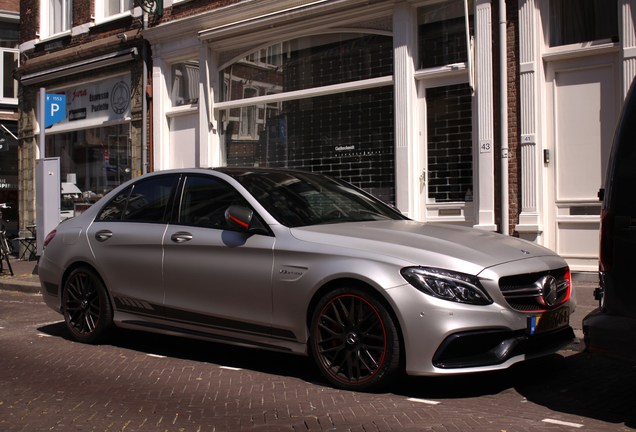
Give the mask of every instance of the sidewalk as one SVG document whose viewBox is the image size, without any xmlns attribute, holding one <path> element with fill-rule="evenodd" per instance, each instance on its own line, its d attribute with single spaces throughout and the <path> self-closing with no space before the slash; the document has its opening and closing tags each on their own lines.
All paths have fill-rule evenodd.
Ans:
<svg viewBox="0 0 636 432">
<path fill-rule="evenodd" d="M 10 262 L 14 275 L 12 276 L 5 261 L 3 264 L 2 271 L 0 274 L 0 289 L 26 292 L 31 293 L 40 293 L 40 285 L 37 273 L 37 260 L 28 261 L 20 260 L 11 257 Z"/>
</svg>

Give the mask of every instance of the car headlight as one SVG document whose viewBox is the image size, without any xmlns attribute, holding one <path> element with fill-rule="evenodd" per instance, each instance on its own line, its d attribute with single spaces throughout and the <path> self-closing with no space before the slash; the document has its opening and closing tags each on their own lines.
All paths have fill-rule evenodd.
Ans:
<svg viewBox="0 0 636 432">
<path fill-rule="evenodd" d="M 482 287 L 477 278 L 464 274 L 441 269 L 424 267 L 408 267 L 401 270 L 402 276 L 413 286 L 420 291 L 426 294 L 441 299 L 461 303 L 477 305 L 487 305 L 493 303 L 492 299 L 488 295 Z"/>
</svg>

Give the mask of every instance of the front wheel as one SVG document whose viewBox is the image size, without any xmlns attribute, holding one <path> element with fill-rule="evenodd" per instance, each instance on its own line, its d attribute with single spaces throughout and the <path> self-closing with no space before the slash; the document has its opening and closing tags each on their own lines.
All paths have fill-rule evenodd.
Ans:
<svg viewBox="0 0 636 432">
<path fill-rule="evenodd" d="M 96 343 L 105 337 L 112 326 L 112 309 L 103 282 L 95 272 L 88 268 L 81 267 L 72 271 L 64 285 L 62 299 L 62 312 L 64 316 L 66 325 L 75 340 L 85 343 Z"/>
<path fill-rule="evenodd" d="M 377 390 L 387 385 L 393 376 L 397 373 L 400 366 L 400 340 L 394 321 L 384 305 L 367 292 L 354 288 L 343 288 L 329 293 L 322 298 L 316 307 L 311 322 L 310 334 L 311 340 L 311 351 L 314 359 L 323 375 L 334 385 L 347 390 L 366 391 Z"/>
</svg>

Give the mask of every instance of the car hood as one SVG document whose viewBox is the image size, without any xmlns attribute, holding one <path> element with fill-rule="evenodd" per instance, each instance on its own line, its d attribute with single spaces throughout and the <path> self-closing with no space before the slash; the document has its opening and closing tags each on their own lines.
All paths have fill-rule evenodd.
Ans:
<svg viewBox="0 0 636 432">
<path fill-rule="evenodd" d="M 472 274 L 477 274 L 485 268 L 508 262 L 540 256 L 554 256 L 555 253 L 541 246 L 513 237 L 476 229 L 450 225 L 432 224 L 406 220 L 389 221 L 352 222 L 311 226 L 291 229 L 292 235 L 299 240 L 315 243 L 365 251 L 371 254 L 389 256 L 403 260 L 415 265 L 437 266 Z"/>
</svg>

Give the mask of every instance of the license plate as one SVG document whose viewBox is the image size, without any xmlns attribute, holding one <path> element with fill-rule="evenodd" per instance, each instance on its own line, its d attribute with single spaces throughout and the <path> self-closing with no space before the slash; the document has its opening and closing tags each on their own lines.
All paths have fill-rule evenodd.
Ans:
<svg viewBox="0 0 636 432">
<path fill-rule="evenodd" d="M 527 332 L 532 335 L 549 332 L 558 329 L 565 327 L 569 324 L 569 318 L 570 312 L 569 307 L 562 307 L 562 308 L 546 312 L 539 315 L 535 315 L 527 317 Z"/>
</svg>

